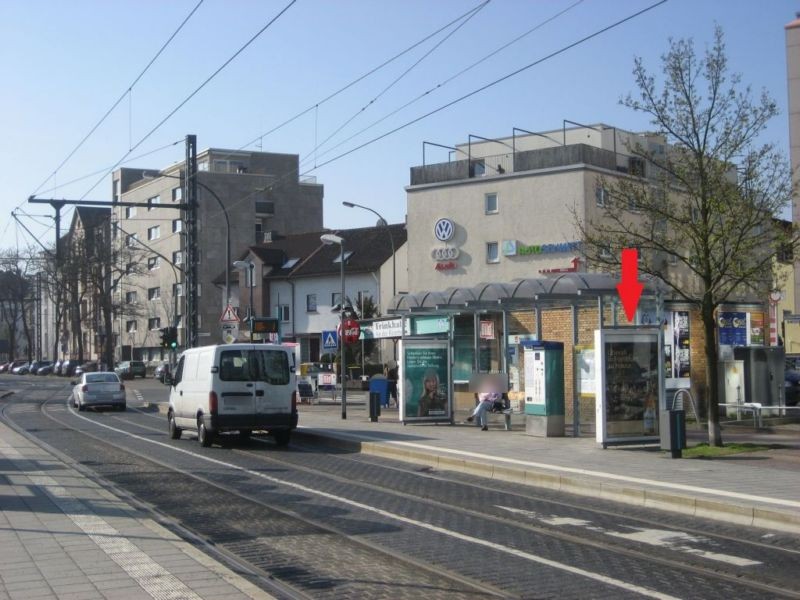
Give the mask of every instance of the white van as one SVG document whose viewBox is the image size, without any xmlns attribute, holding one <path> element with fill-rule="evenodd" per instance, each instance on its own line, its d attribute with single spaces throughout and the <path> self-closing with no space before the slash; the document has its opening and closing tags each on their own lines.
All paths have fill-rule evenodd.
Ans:
<svg viewBox="0 0 800 600">
<path fill-rule="evenodd" d="M 168 381 L 171 385 L 168 412 L 169 433 L 172 439 L 179 439 L 183 429 L 196 430 L 199 442 L 204 446 L 210 446 L 216 433 L 236 430 L 244 440 L 255 430 L 265 430 L 273 435 L 277 444 L 283 446 L 288 445 L 292 429 L 297 427 L 298 417 L 296 407 L 296 378 L 293 349 L 280 345 L 243 343 L 200 347 L 188 349 L 182 353 L 172 378 Z"/>
</svg>

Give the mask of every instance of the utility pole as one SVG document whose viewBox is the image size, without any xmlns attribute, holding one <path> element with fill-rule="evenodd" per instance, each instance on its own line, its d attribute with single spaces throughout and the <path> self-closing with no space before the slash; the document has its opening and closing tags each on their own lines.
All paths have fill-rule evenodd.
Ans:
<svg viewBox="0 0 800 600">
<path fill-rule="evenodd" d="M 187 207 L 184 216 L 184 221 L 186 225 L 185 254 L 187 262 L 185 273 L 186 283 L 185 348 L 197 347 L 198 343 L 197 261 L 198 238 L 197 229 L 197 158 L 196 135 L 186 135 L 186 164 L 185 191 Z"/>
</svg>

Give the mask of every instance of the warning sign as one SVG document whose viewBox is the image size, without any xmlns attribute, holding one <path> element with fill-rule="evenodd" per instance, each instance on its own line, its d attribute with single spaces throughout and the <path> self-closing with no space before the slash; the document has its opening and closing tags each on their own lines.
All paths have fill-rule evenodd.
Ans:
<svg viewBox="0 0 800 600">
<path fill-rule="evenodd" d="M 239 323 L 240 320 L 234 309 L 229 303 L 222 314 L 220 318 L 220 323 Z"/>
</svg>

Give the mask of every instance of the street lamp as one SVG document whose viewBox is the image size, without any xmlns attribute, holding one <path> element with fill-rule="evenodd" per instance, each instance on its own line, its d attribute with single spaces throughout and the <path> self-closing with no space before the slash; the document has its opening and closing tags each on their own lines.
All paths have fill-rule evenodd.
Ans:
<svg viewBox="0 0 800 600">
<path fill-rule="evenodd" d="M 345 327 L 344 323 L 345 317 L 345 285 L 344 262 L 345 258 L 344 253 L 344 239 L 338 235 L 332 234 L 323 234 L 320 238 L 321 242 L 326 245 L 338 244 L 340 247 L 340 268 L 341 290 L 340 313 L 340 323 L 338 340 L 340 355 L 340 368 L 342 385 L 341 404 L 341 413 L 342 419 L 346 419 L 346 394 L 345 361 L 345 350 L 344 339 Z"/>
<path fill-rule="evenodd" d="M 250 342 L 253 343 L 254 312 L 253 307 L 253 297 L 254 271 L 255 265 L 251 259 L 246 261 L 235 261 L 231 264 L 237 269 L 245 272 L 247 276 L 246 281 L 249 277 L 249 286 L 250 290 L 249 295 L 249 307 L 248 307 L 250 331 Z"/>
<path fill-rule="evenodd" d="M 376 225 L 386 227 L 390 241 L 392 253 L 392 264 L 393 274 L 392 297 L 396 296 L 396 256 L 392 233 L 387 221 L 379 213 L 373 209 L 359 204 L 346 201 L 341 202 L 346 207 L 351 207 L 349 208 L 358 207 L 371 212 L 377 216 L 379 220 Z"/>
</svg>

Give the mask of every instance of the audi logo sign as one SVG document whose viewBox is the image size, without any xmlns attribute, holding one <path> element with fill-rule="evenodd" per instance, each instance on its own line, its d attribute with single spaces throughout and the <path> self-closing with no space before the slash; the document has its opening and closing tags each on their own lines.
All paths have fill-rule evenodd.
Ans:
<svg viewBox="0 0 800 600">
<path fill-rule="evenodd" d="M 459 248 L 455 247 L 437 247 L 432 249 L 431 254 L 432 258 L 437 261 L 448 261 L 457 259 L 460 253 Z"/>
<path fill-rule="evenodd" d="M 455 226 L 452 220 L 446 218 L 442 218 L 437 220 L 434 226 L 434 235 L 439 241 L 446 242 L 452 238 L 455 232 Z"/>
</svg>

